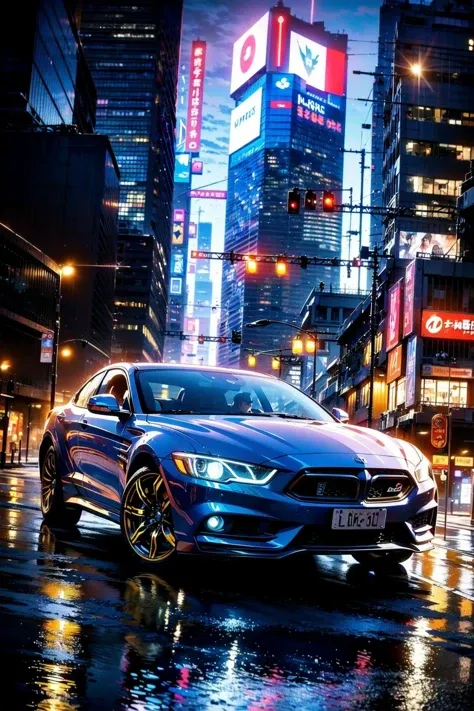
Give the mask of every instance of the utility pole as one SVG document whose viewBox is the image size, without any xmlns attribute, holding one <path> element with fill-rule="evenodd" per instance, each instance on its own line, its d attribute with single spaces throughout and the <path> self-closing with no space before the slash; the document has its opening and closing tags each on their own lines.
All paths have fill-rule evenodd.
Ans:
<svg viewBox="0 0 474 711">
<path fill-rule="evenodd" d="M 359 255 L 362 247 L 363 210 L 362 209 L 364 192 L 365 164 L 366 152 L 365 147 L 359 150 L 353 149 L 342 149 L 344 153 L 351 153 L 360 154 L 361 158 L 360 164 L 361 168 L 360 191 L 360 198 L 359 202 L 361 208 L 359 214 Z M 361 285 L 361 272 L 359 269 L 358 276 L 358 290 L 360 293 Z M 351 194 L 351 206 L 352 204 L 352 192 Z"/>
<path fill-rule="evenodd" d="M 375 346 L 377 327 L 377 278 L 379 257 L 377 248 L 376 246 L 371 254 L 373 261 L 372 286 L 371 291 L 370 314 L 370 361 L 369 384 L 369 397 L 367 417 L 367 424 L 368 428 L 372 428 L 373 418 L 374 394 L 375 360 L 376 356 L 375 351 Z"/>
</svg>

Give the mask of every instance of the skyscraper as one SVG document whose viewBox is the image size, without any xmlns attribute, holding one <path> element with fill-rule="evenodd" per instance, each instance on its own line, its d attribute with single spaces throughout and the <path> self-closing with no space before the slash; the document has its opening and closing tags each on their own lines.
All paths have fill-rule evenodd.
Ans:
<svg viewBox="0 0 474 711">
<path fill-rule="evenodd" d="M 75 124 L 80 132 L 90 133 L 94 130 L 96 102 L 95 89 L 84 55 L 75 24 L 68 11 L 70 4 L 60 0 L 31 0 L 27 3 L 11 3 L 8 9 L 8 15 L 3 18 L 0 31 L 0 125 L 4 127 L 18 127 L 67 124 Z"/>
<path fill-rule="evenodd" d="M 112 4 L 85 0 L 82 4 L 80 33 L 97 89 L 98 102 L 97 131 L 108 135 L 117 157 L 121 173 L 119 215 L 119 233 L 126 243 L 128 235 L 153 235 L 157 242 L 158 259 L 154 265 L 154 278 L 157 287 L 148 303 L 145 320 L 136 331 L 133 344 L 128 341 L 122 348 L 121 334 L 126 328 L 117 330 L 115 341 L 115 356 L 120 358 L 123 352 L 135 359 L 161 360 L 168 294 L 169 260 L 171 233 L 174 162 L 174 142 L 176 94 L 182 9 L 182 0 L 142 0 L 132 4 L 125 0 L 118 0 Z M 122 308 L 117 315 L 117 325 L 125 328 L 130 309 Z M 129 293 L 128 300 L 142 302 L 142 294 L 137 292 L 136 299 Z"/>
<path fill-rule="evenodd" d="M 346 63 L 347 35 L 329 33 L 322 22 L 310 24 L 291 16 L 290 9 L 277 5 L 267 13 L 234 44 L 231 94 L 237 102 L 231 116 L 228 192 L 225 243 L 225 250 L 249 254 L 298 254 L 310 257 L 339 257 L 341 248 L 341 213 L 322 213 L 320 191 L 318 210 L 314 212 L 301 210 L 299 215 L 287 215 L 287 192 L 293 188 L 335 191 L 338 201 L 342 199 L 343 157 L 346 99 Z M 231 264 L 226 262 L 223 271 L 222 298 L 223 314 L 221 333 L 227 336 L 231 330 L 242 330 L 245 323 L 262 317 L 298 323 L 301 309 L 315 284 L 323 280 L 327 289 L 339 287 L 339 270 L 325 266 L 308 269 L 289 265 L 286 277 L 275 276 L 275 265 L 259 265 L 257 275 L 246 274 L 244 263 Z M 266 330 L 244 331 L 244 346 L 262 350 L 281 347 L 286 333 L 270 328 Z M 233 365 L 244 364 L 245 352 L 239 347 L 227 343 L 219 348 L 219 363 Z"/>
</svg>

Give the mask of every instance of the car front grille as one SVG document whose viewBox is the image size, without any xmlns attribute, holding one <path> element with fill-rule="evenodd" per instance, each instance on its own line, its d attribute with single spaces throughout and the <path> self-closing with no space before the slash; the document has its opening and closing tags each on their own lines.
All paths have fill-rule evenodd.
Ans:
<svg viewBox="0 0 474 711">
<path fill-rule="evenodd" d="M 427 511 L 417 515 L 410 522 L 415 532 L 427 526 L 433 526 L 433 522 L 436 509 L 431 509 Z"/>
<path fill-rule="evenodd" d="M 299 499 L 315 501 L 356 501 L 358 497 L 359 493 L 360 482 L 357 478 L 357 472 L 353 472 L 346 470 L 329 470 L 327 469 L 323 471 L 313 470 L 306 470 L 289 486 L 289 494 Z"/>
<path fill-rule="evenodd" d="M 366 501 L 393 501 L 400 500 L 406 497 L 413 488 L 413 483 L 409 476 L 403 472 L 381 470 L 383 471 L 370 471 L 371 478 L 366 496 Z"/>
</svg>

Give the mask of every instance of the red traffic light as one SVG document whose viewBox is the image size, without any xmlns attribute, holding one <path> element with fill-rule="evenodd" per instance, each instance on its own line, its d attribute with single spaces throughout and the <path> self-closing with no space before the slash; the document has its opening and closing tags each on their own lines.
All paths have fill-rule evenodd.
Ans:
<svg viewBox="0 0 474 711">
<path fill-rule="evenodd" d="M 317 197 L 315 192 L 311 190 L 307 190 L 305 194 L 305 210 L 315 211 L 316 210 L 317 202 Z"/>
<path fill-rule="evenodd" d="M 301 198 L 299 190 L 295 189 L 288 192 L 287 211 L 290 214 L 298 214 L 300 210 Z"/>
<path fill-rule="evenodd" d="M 323 196 L 323 211 L 326 212 L 334 212 L 335 204 L 335 198 L 334 193 L 328 191 L 324 191 Z"/>
<path fill-rule="evenodd" d="M 200 335 L 198 338 L 198 343 L 202 345 L 203 344 L 205 343 L 205 337 L 204 335 Z"/>
</svg>

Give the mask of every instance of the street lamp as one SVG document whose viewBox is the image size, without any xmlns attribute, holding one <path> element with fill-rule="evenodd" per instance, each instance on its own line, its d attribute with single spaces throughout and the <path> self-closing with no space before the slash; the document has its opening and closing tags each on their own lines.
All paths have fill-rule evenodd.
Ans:
<svg viewBox="0 0 474 711">
<path fill-rule="evenodd" d="M 70 265 L 65 265 L 61 267 L 61 275 L 65 277 L 70 277 L 74 275 L 75 274 L 75 270 L 74 266 Z"/>
<path fill-rule="evenodd" d="M 66 346 L 60 351 L 60 354 L 62 358 L 68 359 L 72 357 L 73 353 L 72 349 L 70 347 Z"/>
<path fill-rule="evenodd" d="M 249 354 L 248 359 L 248 366 L 252 368 L 256 367 L 257 361 L 256 356 L 253 354 Z"/>
<path fill-rule="evenodd" d="M 311 351 L 312 346 L 307 347 L 309 342 L 308 340 L 306 346 L 308 353 L 313 352 L 313 367 L 311 393 L 311 397 L 315 399 L 316 383 L 317 345 L 317 334 L 314 332 L 308 331 L 288 322 L 270 319 L 261 319 L 245 324 L 249 328 L 262 328 L 272 324 L 281 325 L 291 328 L 298 331 L 299 336 L 303 334 L 308 336 L 314 344 L 314 350 Z M 303 340 L 299 337 L 292 340 L 292 350 L 293 354 L 299 353 L 303 353 Z M 301 350 L 295 350 L 295 346 L 298 341 L 301 345 Z M 300 348 L 299 343 L 296 347 Z"/>
<path fill-rule="evenodd" d="M 249 256 L 246 261 L 246 269 L 247 273 L 252 274 L 256 274 L 258 270 L 258 263 L 255 257 L 253 256 Z"/>
<path fill-rule="evenodd" d="M 276 263 L 276 268 L 275 266 L 276 274 L 279 278 L 280 277 L 286 276 L 287 272 L 287 265 L 284 259 L 278 259 Z"/>
<path fill-rule="evenodd" d="M 2 361 L 0 365 L 0 371 L 5 372 L 7 372 L 11 366 L 10 365 L 9 361 Z"/>
<path fill-rule="evenodd" d="M 421 78 L 423 72 L 423 68 L 421 64 L 419 63 L 415 63 L 410 66 L 410 71 L 413 75 L 414 76 L 418 78 Z"/>
</svg>

